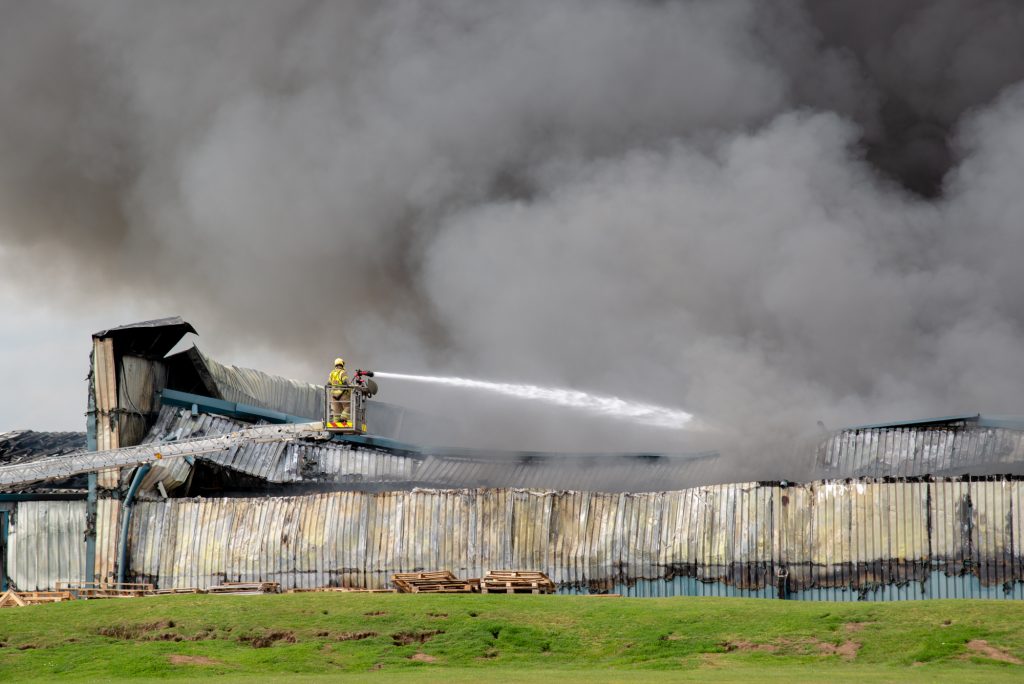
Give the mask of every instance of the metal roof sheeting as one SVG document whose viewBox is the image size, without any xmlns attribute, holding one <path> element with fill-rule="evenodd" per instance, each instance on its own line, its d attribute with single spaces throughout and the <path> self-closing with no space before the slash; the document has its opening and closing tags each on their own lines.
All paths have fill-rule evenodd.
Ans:
<svg viewBox="0 0 1024 684">
<path fill-rule="evenodd" d="M 29 430 L 19 430 L 0 433 L 0 463 L 4 465 L 28 461 L 48 456 L 54 456 L 81 450 L 86 447 L 86 434 L 82 432 L 40 432 Z"/>
<path fill-rule="evenodd" d="M 717 454 L 674 455 L 670 454 L 570 454 L 523 452 L 476 452 L 461 450 L 428 453 L 414 474 L 417 486 L 446 488 L 455 487 L 514 487 L 518 488 L 616 492 L 633 492 L 675 490 L 712 481 L 719 475 Z"/>
<path fill-rule="evenodd" d="M 141 444 L 154 444 L 227 434 L 251 426 L 251 424 L 217 415 L 200 413 L 195 415 L 186 409 L 170 406 L 163 406 L 154 425 Z M 141 485 L 142 490 L 153 490 L 161 481 L 167 491 L 172 491 L 184 483 L 187 479 L 192 467 L 192 460 L 185 458 L 174 458 L 152 464 Z M 130 477 L 130 471 L 124 475 Z"/>
<path fill-rule="evenodd" d="M 975 421 L 952 419 L 950 423 L 943 424 L 858 428 L 839 431 L 819 446 L 812 478 L 909 477 L 926 475 L 993 474 L 1024 475 L 1024 431 L 982 425 Z"/>
<path fill-rule="evenodd" d="M 195 346 L 183 352 L 207 375 L 208 381 L 212 382 L 219 398 L 224 400 L 257 406 L 297 416 L 303 416 L 315 420 L 322 420 L 324 395 L 323 386 L 293 380 L 252 369 L 223 364 L 205 355 Z"/>
<path fill-rule="evenodd" d="M 118 353 L 135 355 L 151 359 L 161 359 L 187 334 L 196 332 L 192 326 L 179 317 L 166 318 L 140 322 L 121 326 L 94 333 L 93 339 L 115 338 L 118 342 Z"/>
<path fill-rule="evenodd" d="M 388 488 L 437 487 L 442 488 L 508 487 L 620 492 L 674 489 L 705 483 L 717 474 L 717 455 L 712 453 L 689 455 L 627 454 L 569 454 L 526 452 L 496 452 L 461 449 L 418 451 L 411 445 L 365 447 L 349 442 L 302 441 L 286 437 L 264 438 L 239 437 L 226 443 L 227 449 L 193 457 L 273 483 L 329 483 L 373 485 L 375 489 Z M 165 406 L 143 444 L 152 444 L 232 433 L 250 424 L 211 414 L 193 414 L 184 408 Z M 155 464 L 143 481 L 143 490 L 152 490 L 160 480 L 169 491 L 186 481 L 191 467 L 189 459 L 174 458 Z"/>
</svg>

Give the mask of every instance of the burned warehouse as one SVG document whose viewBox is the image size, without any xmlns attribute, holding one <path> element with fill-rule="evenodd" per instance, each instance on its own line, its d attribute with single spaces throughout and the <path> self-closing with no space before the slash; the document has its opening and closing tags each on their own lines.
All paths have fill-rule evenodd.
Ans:
<svg viewBox="0 0 1024 684">
<path fill-rule="evenodd" d="M 633 596 L 726 595 L 797 599 L 888 600 L 945 597 L 1024 598 L 1024 420 L 980 414 L 846 428 L 824 435 L 793 480 L 735 482 L 716 454 L 504 452 L 423 445 L 444 443 L 431 417 L 367 397 L 364 429 L 340 435 L 325 429 L 334 419 L 326 388 L 217 362 L 195 347 L 169 354 L 193 327 L 178 317 L 112 328 L 93 335 L 86 434 L 19 431 L 0 435 L 0 552 L 3 588 L 40 592 L 68 582 L 145 582 L 161 589 L 205 588 L 227 582 L 278 582 L 282 588 L 387 588 L 394 574 L 447 568 L 460 576 L 479 577 L 502 567 L 544 571 L 562 593 L 619 593 Z"/>
</svg>

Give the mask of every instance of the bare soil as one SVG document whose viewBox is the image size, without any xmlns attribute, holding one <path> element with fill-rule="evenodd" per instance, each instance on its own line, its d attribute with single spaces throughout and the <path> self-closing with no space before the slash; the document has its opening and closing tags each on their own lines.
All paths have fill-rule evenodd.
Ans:
<svg viewBox="0 0 1024 684">
<path fill-rule="evenodd" d="M 403 646 L 415 643 L 425 643 L 438 634 L 443 634 L 444 630 L 432 630 L 428 631 L 413 632 L 415 631 L 399 632 L 391 635 L 395 646 Z"/>
<path fill-rule="evenodd" d="M 968 650 L 972 653 L 993 660 L 1019 665 L 1024 664 L 1022 660 L 1005 651 L 990 645 L 986 640 L 971 640 L 966 645 Z"/>
<path fill-rule="evenodd" d="M 378 633 L 370 631 L 360 632 L 342 633 L 336 636 L 337 641 L 349 641 L 366 639 L 378 636 Z"/>
<path fill-rule="evenodd" d="M 776 645 L 768 643 L 755 643 L 747 641 L 726 641 L 721 644 L 727 652 L 739 651 L 744 652 L 764 652 L 773 653 L 778 651 L 779 647 Z"/>
<path fill-rule="evenodd" d="M 419 662 L 432 663 L 437 661 L 436 657 L 427 654 L 421 653 L 416 653 L 408 659 Z"/>
<path fill-rule="evenodd" d="M 254 648 L 266 648 L 272 646 L 275 642 L 296 643 L 297 639 L 294 633 L 290 631 L 275 631 L 260 635 L 245 635 L 237 637 L 239 642 L 248 643 Z"/>
</svg>

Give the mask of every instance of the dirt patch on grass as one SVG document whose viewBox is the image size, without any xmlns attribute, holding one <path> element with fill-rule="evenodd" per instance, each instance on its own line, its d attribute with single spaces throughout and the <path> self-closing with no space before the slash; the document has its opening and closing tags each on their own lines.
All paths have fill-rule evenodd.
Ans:
<svg viewBox="0 0 1024 684">
<path fill-rule="evenodd" d="M 292 643 L 296 643 L 297 639 L 294 633 L 289 631 L 274 631 L 259 635 L 243 635 L 238 637 L 238 641 L 244 643 L 248 643 L 254 648 L 265 648 L 273 646 L 276 642 Z"/>
<path fill-rule="evenodd" d="M 97 633 L 100 635 L 123 640 L 153 640 L 150 633 L 167 628 L 172 628 L 176 625 L 171 621 L 159 621 L 148 623 L 140 623 L 132 625 L 128 624 L 121 624 L 98 628 Z"/>
<path fill-rule="evenodd" d="M 720 645 L 728 652 L 740 651 L 741 652 L 762 652 L 775 653 L 780 649 L 777 645 L 768 643 L 756 643 L 745 641 L 726 641 Z"/>
<path fill-rule="evenodd" d="M 972 640 L 967 642 L 966 647 L 972 654 L 977 655 L 993 660 L 1019 665 L 1024 664 L 1022 660 L 1005 651 L 990 645 L 986 640 Z"/>
<path fill-rule="evenodd" d="M 844 628 L 847 633 L 856 633 L 861 631 L 867 626 L 875 623 L 865 622 L 851 622 L 849 623 L 845 623 Z"/>
<path fill-rule="evenodd" d="M 403 646 L 415 643 L 425 643 L 435 636 L 444 633 L 443 629 L 427 631 L 413 632 L 414 631 L 399 632 L 391 635 L 395 646 Z"/>
<path fill-rule="evenodd" d="M 432 663 L 437 661 L 436 657 L 423 653 L 416 653 L 409 657 L 410 660 L 418 662 Z"/>
<path fill-rule="evenodd" d="M 387 615 L 387 613 L 383 611 L 370 611 L 372 612 L 368 612 L 364 613 L 364 616 L 372 617 L 375 616 L 380 616 Z"/>
<path fill-rule="evenodd" d="M 837 645 L 827 642 L 818 641 L 815 645 L 818 652 L 824 655 L 837 655 L 847 661 L 851 661 L 855 659 L 862 644 L 852 641 L 847 641 L 841 644 Z"/>
<path fill-rule="evenodd" d="M 342 633 L 336 636 L 337 641 L 361 640 L 378 636 L 378 633 L 371 631 L 366 631 L 362 632 Z"/>
<path fill-rule="evenodd" d="M 861 647 L 861 643 L 854 641 L 847 641 L 837 644 L 817 639 L 812 637 L 795 639 L 784 639 L 774 643 L 779 646 L 786 652 L 808 655 L 839 656 L 848 662 L 855 659 Z"/>
<path fill-rule="evenodd" d="M 429 612 L 426 614 L 430 617 L 435 618 L 447 618 L 448 614 L 446 613 L 434 612 Z"/>
<path fill-rule="evenodd" d="M 202 656 L 195 656 L 187 655 L 173 654 L 167 657 L 171 665 L 220 665 L 224 662 Z"/>
</svg>

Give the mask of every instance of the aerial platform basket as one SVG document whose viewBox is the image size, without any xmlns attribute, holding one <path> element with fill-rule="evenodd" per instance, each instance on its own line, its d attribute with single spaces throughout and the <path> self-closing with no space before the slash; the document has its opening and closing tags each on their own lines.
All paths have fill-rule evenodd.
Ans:
<svg viewBox="0 0 1024 684">
<path fill-rule="evenodd" d="M 377 384 L 372 380 L 373 371 L 356 370 L 352 383 L 343 385 L 325 385 L 324 418 L 324 426 L 327 431 L 339 434 L 362 435 L 367 432 L 365 415 L 367 402 L 377 391 Z"/>
</svg>

